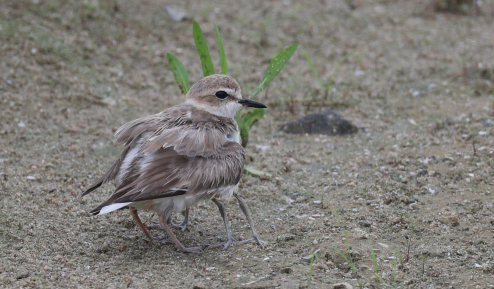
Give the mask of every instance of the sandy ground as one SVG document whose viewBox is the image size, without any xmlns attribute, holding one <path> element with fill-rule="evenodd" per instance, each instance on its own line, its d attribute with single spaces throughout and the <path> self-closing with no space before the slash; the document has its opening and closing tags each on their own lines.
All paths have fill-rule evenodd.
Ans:
<svg viewBox="0 0 494 289">
<path fill-rule="evenodd" d="M 0 1 L 0 288 L 332 288 L 332 284 L 346 282 L 357 288 L 494 288 L 494 175 L 493 132 L 494 26 L 490 13 L 462 15 L 432 12 L 422 1 L 317 1 L 309 5 L 301 1 L 231 3 L 226 1 L 55 1 Z M 80 200 L 77 195 L 101 175 L 117 157 L 120 149 L 111 143 L 114 130 L 131 119 L 157 112 L 183 100 L 166 62 L 166 52 L 174 53 L 189 70 L 192 83 L 201 78 L 201 67 L 193 45 L 191 18 L 201 23 L 218 68 L 213 22 L 219 24 L 229 63 L 230 74 L 238 80 L 246 93 L 254 89 L 272 56 L 295 41 L 309 53 L 324 82 L 333 79 L 331 93 L 325 97 L 299 49 L 269 90 L 257 98 L 270 106 L 265 118 L 253 129 L 248 151 L 249 165 L 273 174 L 268 180 L 246 175 L 241 179 L 241 193 L 250 205 L 261 237 L 269 244 L 265 250 L 252 243 L 223 250 L 207 250 L 201 255 L 179 254 L 169 239 L 148 243 L 126 210 L 94 218 L 87 213 L 112 193 L 112 184 Z M 333 107 L 360 128 L 358 133 L 348 136 L 289 135 L 277 131 L 283 123 L 310 112 L 318 111 Z M 176 234 L 188 246 L 219 242 L 226 235 L 214 203 L 201 203 L 192 210 L 190 230 Z M 238 238 L 250 238 L 250 230 L 235 201 L 226 201 L 234 235 Z M 187 13 L 190 19 L 174 23 L 163 8 L 164 4 Z M 142 217 L 150 224 L 157 217 L 145 212 Z M 493 6 L 493 2 L 485 1 L 483 9 Z M 151 234 L 161 234 L 159 229 L 151 229 Z"/>
</svg>

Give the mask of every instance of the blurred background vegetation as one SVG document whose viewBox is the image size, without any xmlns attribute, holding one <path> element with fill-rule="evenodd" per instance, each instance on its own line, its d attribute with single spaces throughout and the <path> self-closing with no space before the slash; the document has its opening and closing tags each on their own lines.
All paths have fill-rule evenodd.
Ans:
<svg viewBox="0 0 494 289">
<path fill-rule="evenodd" d="M 200 78 L 200 67 L 197 57 L 192 54 L 194 47 L 189 27 L 194 19 L 203 23 L 207 39 L 214 39 L 214 23 L 219 23 L 232 67 L 230 74 L 239 79 L 247 91 L 252 91 L 261 77 L 265 66 L 275 54 L 291 43 L 300 42 L 305 54 L 298 53 L 297 68 L 290 70 L 263 95 L 271 108 L 278 108 L 280 114 L 298 115 L 304 111 L 320 110 L 326 107 L 342 108 L 358 105 L 364 98 L 384 97 L 393 91 L 401 89 L 400 84 L 416 82 L 421 92 L 427 91 L 424 80 L 439 70 L 444 71 L 449 64 L 436 65 L 442 58 L 454 63 L 460 73 L 467 66 L 481 61 L 459 51 L 445 51 L 452 42 L 463 38 L 461 30 L 451 38 L 438 27 L 433 31 L 444 40 L 427 35 L 412 39 L 397 30 L 402 24 L 410 28 L 410 33 L 424 33 L 411 19 L 398 21 L 399 15 L 386 14 L 385 5 L 399 5 L 412 9 L 415 17 L 429 19 L 457 18 L 458 25 L 462 25 L 464 16 L 477 18 L 481 21 L 492 21 L 492 1 L 446 0 L 420 0 L 412 4 L 406 1 L 377 1 L 373 13 L 382 14 L 383 20 L 369 26 L 365 23 L 377 15 L 366 17 L 352 16 L 351 12 L 368 9 L 364 1 L 353 0 L 313 3 L 323 8 L 319 13 L 307 15 L 301 23 L 292 23 L 307 11 L 300 1 L 285 1 L 277 4 L 261 5 L 252 14 L 238 17 L 227 8 L 224 1 L 208 2 L 194 1 L 178 4 L 169 10 L 169 3 L 149 0 L 143 1 L 92 0 L 74 1 L 52 0 L 28 0 L 14 1 L 6 0 L 1 2 L 0 35 L 4 45 L 2 58 L 16 60 L 17 64 L 30 63 L 44 72 L 36 77 L 36 84 L 75 104 L 96 103 L 104 105 L 122 103 L 122 97 L 135 102 L 144 94 L 152 98 L 155 92 L 171 100 L 180 92 L 171 87 L 172 75 L 166 61 L 166 52 L 176 53 L 191 70 L 192 82 Z M 405 47 L 412 48 L 429 71 L 405 64 L 411 55 L 401 55 Z M 377 93 L 371 88 L 385 77 L 390 85 L 388 91 Z M 353 21 L 342 21 L 337 17 L 330 17 L 333 12 L 351 17 Z M 3 82 L 9 77 L 9 68 L 1 75 Z M 465 36 L 465 45 L 476 50 Z M 430 58 L 431 53 L 437 53 L 440 59 Z M 15 80 L 29 74 L 16 74 Z M 420 79 L 410 76 L 420 72 Z M 392 37 L 389 28 L 398 33 Z M 393 70 L 387 67 L 394 62 Z M 327 11 L 332 5 L 334 12 Z"/>
</svg>

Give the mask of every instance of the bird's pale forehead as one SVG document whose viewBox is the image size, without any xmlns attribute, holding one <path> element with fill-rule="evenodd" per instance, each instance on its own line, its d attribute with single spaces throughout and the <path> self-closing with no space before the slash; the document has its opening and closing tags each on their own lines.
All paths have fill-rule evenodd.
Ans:
<svg viewBox="0 0 494 289">
<path fill-rule="evenodd" d="M 232 78 L 228 76 L 224 75 L 213 75 L 204 78 L 199 81 L 193 85 L 190 89 L 190 93 L 199 94 L 206 91 L 223 90 L 227 92 L 234 92 L 240 90 L 239 84 Z"/>
</svg>

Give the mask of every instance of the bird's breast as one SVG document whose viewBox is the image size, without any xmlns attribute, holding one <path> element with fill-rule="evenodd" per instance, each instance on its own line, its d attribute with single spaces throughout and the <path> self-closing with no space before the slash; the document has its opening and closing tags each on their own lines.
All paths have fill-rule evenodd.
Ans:
<svg viewBox="0 0 494 289">
<path fill-rule="evenodd" d="M 227 141 L 236 142 L 240 144 L 240 134 L 237 130 L 236 132 L 230 133 L 226 135 L 226 137 Z"/>
</svg>

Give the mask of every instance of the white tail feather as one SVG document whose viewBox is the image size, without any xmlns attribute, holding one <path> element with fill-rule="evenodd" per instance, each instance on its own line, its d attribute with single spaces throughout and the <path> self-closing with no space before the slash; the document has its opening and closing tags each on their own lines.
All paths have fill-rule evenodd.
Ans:
<svg viewBox="0 0 494 289">
<path fill-rule="evenodd" d="M 98 215 L 106 214 L 107 213 L 111 212 L 115 210 L 117 210 L 130 204 L 132 203 L 130 202 L 126 203 L 119 203 L 113 204 L 103 207 L 100 211 Z"/>
</svg>

